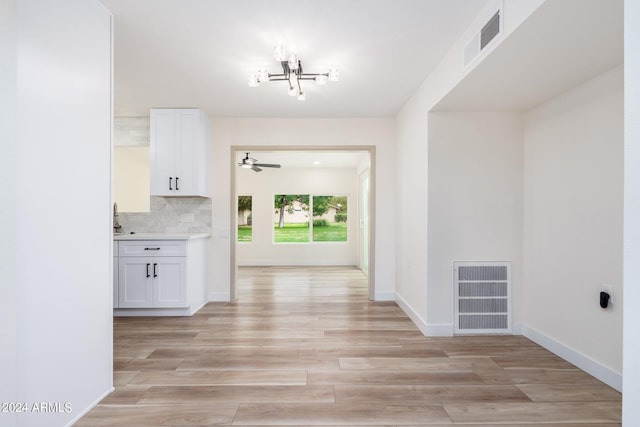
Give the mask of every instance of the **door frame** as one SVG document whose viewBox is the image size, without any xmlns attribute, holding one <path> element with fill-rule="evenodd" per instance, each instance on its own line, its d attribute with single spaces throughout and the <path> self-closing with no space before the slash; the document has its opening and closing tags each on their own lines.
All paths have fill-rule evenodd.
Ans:
<svg viewBox="0 0 640 427">
<path fill-rule="evenodd" d="M 368 218 L 371 207 L 369 199 L 370 195 L 370 170 L 367 168 L 358 174 L 358 258 L 358 267 L 368 275 L 369 266 L 368 263 L 368 255 L 370 230 Z M 364 200 L 364 194 L 366 190 L 367 196 Z M 366 204 L 362 202 L 366 200 Z"/>
<path fill-rule="evenodd" d="M 232 145 L 229 152 L 231 168 L 230 187 L 230 222 L 229 226 L 230 232 L 230 301 L 235 300 L 238 265 L 236 260 L 237 230 L 237 186 L 236 182 L 237 158 L 238 153 L 257 151 L 277 151 L 338 152 L 342 151 L 347 152 L 359 151 L 369 153 L 369 244 L 368 263 L 369 267 L 368 276 L 368 300 L 375 300 L 375 205 L 376 188 L 375 184 L 376 156 L 376 147 L 371 145 L 320 146 L 276 146 L 260 145 L 256 146 L 240 145 Z"/>
</svg>

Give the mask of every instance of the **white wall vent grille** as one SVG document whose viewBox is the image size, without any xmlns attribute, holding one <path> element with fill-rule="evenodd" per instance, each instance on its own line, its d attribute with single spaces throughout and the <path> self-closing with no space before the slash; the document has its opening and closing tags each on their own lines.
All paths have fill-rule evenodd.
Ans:
<svg viewBox="0 0 640 427">
<path fill-rule="evenodd" d="M 484 334 L 511 333 L 511 262 L 454 262 L 455 316 L 455 324 L 454 333 L 459 334 Z"/>
<path fill-rule="evenodd" d="M 487 23 L 483 27 L 481 30 L 480 45 L 480 50 L 483 50 L 498 34 L 500 30 L 500 11 L 497 11 Z"/>
<path fill-rule="evenodd" d="M 468 43 L 464 46 L 464 67 L 468 66 L 489 44 L 493 40 L 502 32 L 502 17 L 501 15 L 502 11 L 500 7 L 483 26 L 479 32 L 474 34 Z"/>
</svg>

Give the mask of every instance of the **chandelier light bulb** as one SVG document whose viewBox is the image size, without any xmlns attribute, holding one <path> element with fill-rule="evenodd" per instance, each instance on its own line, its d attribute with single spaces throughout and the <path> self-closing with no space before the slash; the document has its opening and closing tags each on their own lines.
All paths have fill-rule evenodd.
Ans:
<svg viewBox="0 0 640 427">
<path fill-rule="evenodd" d="M 294 97 L 292 96 L 296 96 L 298 93 L 296 89 L 292 86 L 290 86 L 288 91 L 288 95 Z"/>
<path fill-rule="evenodd" d="M 268 73 L 266 69 L 259 69 L 257 74 L 257 78 L 258 82 L 265 82 L 269 80 L 269 78 Z"/>
<path fill-rule="evenodd" d="M 280 62 L 286 60 L 286 56 L 284 47 L 281 45 L 279 45 L 274 48 L 274 57 L 276 61 Z"/>
<path fill-rule="evenodd" d="M 294 54 L 293 54 L 289 57 L 288 61 L 288 65 L 291 70 L 297 70 L 298 68 L 298 60 L 296 55 Z"/>
<path fill-rule="evenodd" d="M 250 88 L 251 87 L 255 87 L 259 86 L 259 81 L 257 76 L 255 75 L 249 75 L 247 78 L 247 82 Z"/>
<path fill-rule="evenodd" d="M 323 74 L 321 74 L 316 76 L 315 77 L 315 83 L 318 85 L 324 85 L 326 84 L 328 80 L 328 76 Z"/>
<path fill-rule="evenodd" d="M 333 82 L 338 81 L 339 77 L 339 73 L 337 69 L 330 69 L 328 75 L 328 80 Z"/>
<path fill-rule="evenodd" d="M 305 92 L 301 91 L 300 91 L 297 96 L 297 99 L 300 101 L 304 101 L 306 99 L 306 95 Z"/>
</svg>

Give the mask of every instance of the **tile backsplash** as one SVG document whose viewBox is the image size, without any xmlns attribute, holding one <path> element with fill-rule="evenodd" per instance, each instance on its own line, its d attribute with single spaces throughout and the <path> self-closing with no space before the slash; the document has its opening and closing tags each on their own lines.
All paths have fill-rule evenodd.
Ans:
<svg viewBox="0 0 640 427">
<path fill-rule="evenodd" d="M 150 213 L 119 213 L 119 222 L 122 227 L 121 231 L 125 233 L 135 232 L 146 233 L 212 233 L 212 199 L 193 197 L 182 197 L 178 198 L 168 197 L 159 197 L 151 196 L 150 201 Z M 193 220 L 193 222 L 183 222 L 183 219 L 187 221 Z"/>
<path fill-rule="evenodd" d="M 150 146 L 150 117 L 114 117 L 114 146 Z"/>
</svg>

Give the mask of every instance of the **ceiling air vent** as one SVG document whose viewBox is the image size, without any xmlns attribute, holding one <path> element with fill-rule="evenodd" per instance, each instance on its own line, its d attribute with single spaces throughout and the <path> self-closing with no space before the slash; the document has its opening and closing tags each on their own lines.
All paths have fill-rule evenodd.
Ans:
<svg viewBox="0 0 640 427">
<path fill-rule="evenodd" d="M 501 31 L 501 11 L 499 8 L 488 21 L 484 24 L 479 33 L 474 34 L 474 35 L 464 48 L 464 63 L 465 67 L 471 63 L 480 53 Z"/>
<path fill-rule="evenodd" d="M 487 23 L 483 27 L 481 30 L 480 45 L 480 50 L 484 49 L 489 42 L 494 39 L 500 30 L 500 11 L 497 11 Z"/>
</svg>

